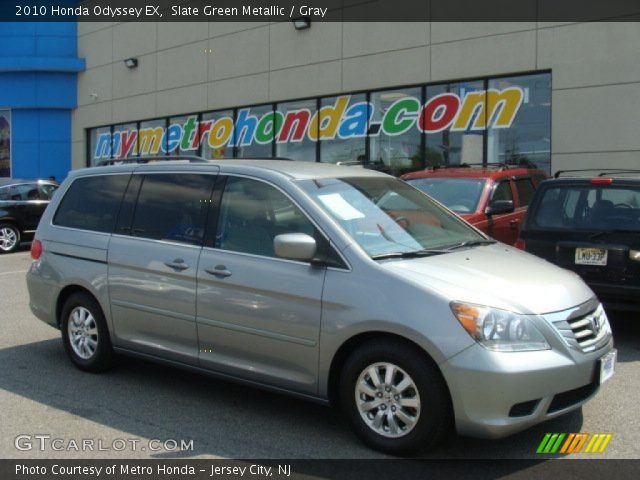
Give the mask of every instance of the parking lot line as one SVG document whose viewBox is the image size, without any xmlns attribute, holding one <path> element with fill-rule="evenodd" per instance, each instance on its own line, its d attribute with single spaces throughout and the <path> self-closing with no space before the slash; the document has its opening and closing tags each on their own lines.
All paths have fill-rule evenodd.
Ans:
<svg viewBox="0 0 640 480">
<path fill-rule="evenodd" d="M 6 275 L 20 273 L 25 273 L 28 271 L 26 270 L 21 270 L 17 271 L 1 272 L 0 271 L 0 275 Z"/>
</svg>

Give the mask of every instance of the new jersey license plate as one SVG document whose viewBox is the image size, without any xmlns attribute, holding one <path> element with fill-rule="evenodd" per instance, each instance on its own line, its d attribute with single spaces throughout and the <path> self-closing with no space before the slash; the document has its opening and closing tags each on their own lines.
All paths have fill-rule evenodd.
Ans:
<svg viewBox="0 0 640 480">
<path fill-rule="evenodd" d="M 613 350 L 600 358 L 600 384 L 604 383 L 611 378 L 614 374 L 615 370 L 615 366 L 617 351 Z"/>
<path fill-rule="evenodd" d="M 575 255 L 575 264 L 583 265 L 587 265 L 606 266 L 607 262 L 608 251 L 604 249 L 594 248 L 576 248 Z"/>
</svg>

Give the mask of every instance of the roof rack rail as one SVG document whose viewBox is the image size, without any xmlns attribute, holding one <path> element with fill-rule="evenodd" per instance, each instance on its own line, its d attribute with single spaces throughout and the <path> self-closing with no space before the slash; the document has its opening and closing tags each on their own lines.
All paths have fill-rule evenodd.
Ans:
<svg viewBox="0 0 640 480">
<path fill-rule="evenodd" d="M 251 156 L 247 157 L 239 157 L 228 160 L 266 160 L 264 161 L 273 160 L 293 161 L 297 161 L 295 159 L 287 157 L 277 156 L 269 157 L 263 156 L 265 157 L 255 156 Z"/>
<path fill-rule="evenodd" d="M 358 160 L 348 160 L 346 161 L 340 161 L 336 162 L 336 165 L 339 166 L 356 166 L 363 165 L 363 162 Z"/>
<path fill-rule="evenodd" d="M 162 156 L 140 157 L 129 157 L 121 159 L 109 159 L 101 161 L 96 166 L 104 166 L 133 163 L 140 163 L 144 164 L 152 162 L 171 161 L 189 161 L 189 163 L 208 163 L 210 161 L 198 156 L 180 155 L 175 156 Z"/>
<path fill-rule="evenodd" d="M 563 175 L 568 173 L 583 172 L 598 172 L 597 176 L 601 177 L 607 175 L 615 174 L 636 173 L 640 174 L 640 170 L 628 169 L 615 169 L 591 168 L 589 169 L 580 169 L 562 170 L 556 171 L 553 177 L 558 178 Z"/>
<path fill-rule="evenodd" d="M 520 163 L 491 162 L 484 163 L 478 162 L 464 162 L 459 164 L 437 165 L 430 167 L 435 170 L 442 168 L 444 169 L 449 168 L 457 168 L 484 167 L 490 167 L 499 168 L 503 170 L 519 168 L 536 169 L 538 168 L 537 165 L 532 162 L 528 161 L 524 161 Z"/>
</svg>

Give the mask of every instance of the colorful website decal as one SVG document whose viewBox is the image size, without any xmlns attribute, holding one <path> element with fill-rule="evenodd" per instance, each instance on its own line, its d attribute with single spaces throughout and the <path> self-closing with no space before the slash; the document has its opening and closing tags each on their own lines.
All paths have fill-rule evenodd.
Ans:
<svg viewBox="0 0 640 480">
<path fill-rule="evenodd" d="M 338 96 L 332 105 L 325 106 L 316 112 L 303 108 L 286 112 L 272 111 L 259 115 L 253 115 L 250 107 L 238 109 L 235 124 L 232 116 L 225 116 L 212 120 L 199 121 L 196 115 L 188 116 L 185 122 L 173 124 L 166 128 L 160 126 L 148 128 L 121 130 L 99 134 L 93 150 L 93 159 L 122 158 L 139 154 L 150 155 L 197 150 L 201 144 L 206 144 L 215 151 L 224 147 L 241 147 L 259 144 L 300 142 L 307 137 L 311 141 L 354 138 L 384 134 L 390 136 L 400 135 L 414 128 L 428 134 L 444 131 L 481 131 L 489 127 L 495 129 L 511 127 L 523 101 L 524 93 L 522 88 L 513 86 L 500 90 L 493 89 L 468 92 L 462 97 L 454 93 L 445 93 L 435 96 L 422 105 L 419 99 L 411 96 L 398 99 L 382 112 L 381 120 L 374 121 L 374 104 L 362 100 L 351 104 L 351 95 Z"/>
</svg>

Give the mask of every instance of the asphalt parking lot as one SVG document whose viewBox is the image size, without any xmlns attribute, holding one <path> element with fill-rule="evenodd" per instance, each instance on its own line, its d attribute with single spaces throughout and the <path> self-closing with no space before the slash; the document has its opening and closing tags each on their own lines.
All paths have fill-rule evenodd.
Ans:
<svg viewBox="0 0 640 480">
<path fill-rule="evenodd" d="M 37 320 L 29 311 L 25 275 L 31 260 L 26 249 L 0 257 L 0 426 L 0 458 L 263 458 L 385 458 L 360 444 L 337 412 L 328 408 L 299 400 L 132 359 L 122 359 L 114 370 L 102 375 L 84 373 L 74 368 L 66 357 L 57 331 Z M 614 315 L 612 321 L 619 356 L 615 377 L 603 386 L 599 394 L 582 409 L 506 439 L 493 441 L 454 437 L 436 450 L 428 454 L 428 458 L 448 459 L 467 458 L 537 458 L 535 451 L 546 432 L 612 432 L 613 438 L 601 458 L 639 458 L 640 419 L 637 403 L 640 392 L 640 319 L 638 315 Z M 40 434 L 63 439 L 62 450 L 40 450 L 34 440 L 32 449 L 18 450 L 15 445 L 16 436 Z M 144 446 L 149 439 L 193 441 L 193 451 L 150 450 Z M 93 439 L 110 449 L 79 452 L 67 448 L 69 439 Z M 118 439 L 127 439 L 127 447 L 121 450 L 112 449 Z M 129 439 L 139 440 L 134 449 Z"/>
</svg>

